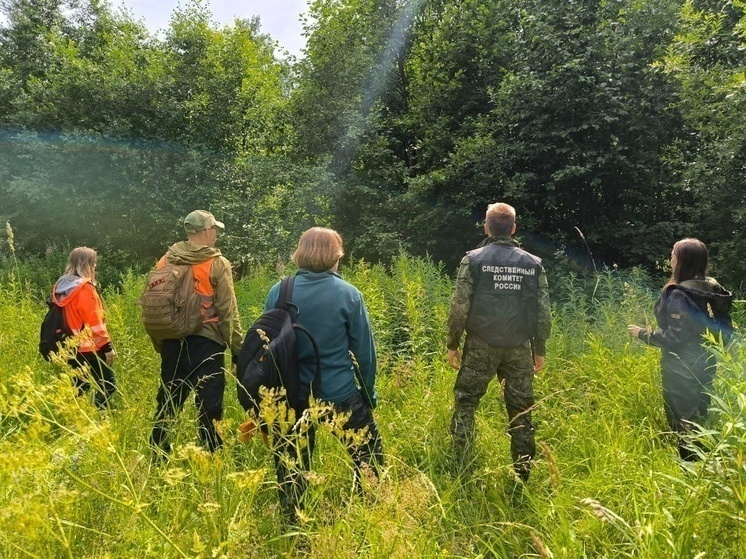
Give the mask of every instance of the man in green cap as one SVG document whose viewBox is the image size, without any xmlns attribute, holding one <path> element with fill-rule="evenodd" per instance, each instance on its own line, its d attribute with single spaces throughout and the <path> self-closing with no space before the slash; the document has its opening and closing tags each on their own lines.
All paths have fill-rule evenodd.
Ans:
<svg viewBox="0 0 746 559">
<path fill-rule="evenodd" d="M 546 342 L 551 332 L 551 319 L 547 279 L 540 258 L 520 249 L 512 237 L 516 230 L 515 209 L 504 202 L 488 205 L 485 228 L 488 238 L 476 249 L 467 253 L 461 262 L 449 314 L 447 344 L 449 365 L 460 370 L 454 387 L 455 406 L 450 428 L 456 452 L 465 454 L 473 444 L 475 411 L 491 380 L 496 376 L 504 385 L 504 396 L 508 417 L 514 471 L 524 482 L 528 479 L 535 446 L 531 412 L 534 402 L 532 383 L 534 374 L 543 368 Z M 467 333 L 462 361 L 459 346 L 464 329 Z"/>
<path fill-rule="evenodd" d="M 171 450 L 167 439 L 168 425 L 179 412 L 190 393 L 194 390 L 199 422 L 199 434 L 202 445 L 212 452 L 221 447 L 222 441 L 214 423 L 222 419 L 225 382 L 225 348 L 230 347 L 234 365 L 243 341 L 232 277 L 231 264 L 214 245 L 220 232 L 226 227 L 207 211 L 195 210 L 186 216 L 183 223 L 188 239 L 172 245 L 158 263 L 156 270 L 168 265 L 191 266 L 195 291 L 200 296 L 202 321 L 197 333 L 178 339 L 152 339 L 154 347 L 161 354 L 161 385 L 158 392 L 155 422 L 151 437 L 151 445 L 161 458 Z"/>
</svg>

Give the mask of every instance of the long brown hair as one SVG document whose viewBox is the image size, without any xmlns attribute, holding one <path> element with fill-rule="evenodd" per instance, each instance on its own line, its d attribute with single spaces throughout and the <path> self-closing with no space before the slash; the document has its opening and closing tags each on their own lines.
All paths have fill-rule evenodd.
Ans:
<svg viewBox="0 0 746 559">
<path fill-rule="evenodd" d="M 672 256 L 676 256 L 676 263 L 672 270 L 672 275 L 667 285 L 680 283 L 687 280 L 697 278 L 705 279 L 708 262 L 708 252 L 705 244 L 699 240 L 694 238 L 686 238 L 676 242 L 672 250 Z"/>
<path fill-rule="evenodd" d="M 87 247 L 77 247 L 70 252 L 64 275 L 75 275 L 91 281 L 95 281 L 95 270 L 97 262 L 97 254 L 95 250 Z"/>
</svg>

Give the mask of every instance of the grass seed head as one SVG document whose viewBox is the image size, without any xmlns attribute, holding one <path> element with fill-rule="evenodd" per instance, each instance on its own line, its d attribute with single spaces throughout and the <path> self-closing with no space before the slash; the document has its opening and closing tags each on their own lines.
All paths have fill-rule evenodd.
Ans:
<svg viewBox="0 0 746 559">
<path fill-rule="evenodd" d="M 534 543 L 534 546 L 540 558 L 545 559 L 551 559 L 553 556 L 552 552 L 545 545 L 539 535 L 532 531 L 531 536 Z"/>
<path fill-rule="evenodd" d="M 603 522 L 608 522 L 609 520 L 608 510 L 596 500 L 591 498 L 583 498 L 580 502 L 590 508 L 592 513 Z"/>
<path fill-rule="evenodd" d="M 6 231 L 7 241 L 11 254 L 11 255 L 15 257 L 14 234 L 10 222 L 6 220 Z"/>
<path fill-rule="evenodd" d="M 559 481 L 560 477 L 559 470 L 557 463 L 550 446 L 546 442 L 542 441 L 538 444 L 547 461 L 549 472 L 549 478 L 551 486 L 556 490 L 559 486 Z"/>
</svg>

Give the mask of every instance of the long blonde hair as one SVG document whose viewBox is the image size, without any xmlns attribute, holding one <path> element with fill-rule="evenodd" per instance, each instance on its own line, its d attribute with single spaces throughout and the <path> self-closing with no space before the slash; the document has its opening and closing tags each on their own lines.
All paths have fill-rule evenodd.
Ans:
<svg viewBox="0 0 746 559">
<path fill-rule="evenodd" d="M 63 275 L 75 275 L 94 282 L 95 276 L 95 270 L 97 262 L 97 254 L 95 250 L 87 247 L 77 247 L 70 252 L 67 265 Z"/>
</svg>

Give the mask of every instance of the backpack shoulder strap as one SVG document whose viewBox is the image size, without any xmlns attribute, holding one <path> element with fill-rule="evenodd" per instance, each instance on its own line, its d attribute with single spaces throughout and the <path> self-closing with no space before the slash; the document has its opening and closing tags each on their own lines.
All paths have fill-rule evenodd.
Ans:
<svg viewBox="0 0 746 559">
<path fill-rule="evenodd" d="M 321 371 L 320 352 L 317 344 L 310 332 L 293 318 L 293 326 L 294 330 L 302 332 L 309 340 L 313 347 L 315 360 L 315 372 L 313 382 L 313 392 L 318 395 L 321 391 Z M 293 307 L 297 316 L 298 309 L 292 302 L 292 293 L 294 284 L 295 276 L 285 276 L 281 281 L 280 286 L 280 290 L 277 303 L 275 307 L 281 309 L 291 312 L 292 317 L 293 313 L 289 307 Z"/>
<path fill-rule="evenodd" d="M 281 281 L 280 286 L 280 290 L 277 302 L 275 308 L 286 310 L 287 305 L 292 302 L 292 293 L 294 284 L 295 276 L 285 276 Z"/>
<path fill-rule="evenodd" d="M 294 322 L 293 327 L 296 331 L 300 331 L 307 337 L 311 344 L 314 352 L 315 364 L 315 370 L 314 377 L 312 382 L 313 392 L 317 397 L 321 392 L 321 386 L 322 382 L 321 375 L 321 369 L 320 352 L 317 344 L 311 333 L 306 328 L 300 324 Z"/>
</svg>

